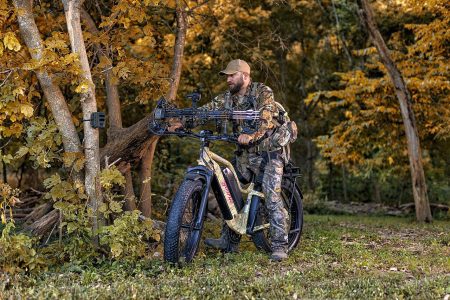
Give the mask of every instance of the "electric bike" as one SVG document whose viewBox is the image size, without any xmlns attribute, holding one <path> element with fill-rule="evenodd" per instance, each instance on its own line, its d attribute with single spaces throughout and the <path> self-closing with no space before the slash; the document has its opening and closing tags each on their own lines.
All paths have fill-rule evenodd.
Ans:
<svg viewBox="0 0 450 300">
<path fill-rule="evenodd" d="M 211 189 L 214 194 L 225 222 L 232 231 L 242 235 L 246 234 L 250 236 L 257 248 L 271 253 L 269 226 L 269 217 L 264 204 L 264 195 L 261 191 L 261 186 L 252 182 L 246 185 L 240 183 L 234 167 L 232 163 L 212 151 L 209 147 L 210 142 L 221 141 L 237 143 L 237 139 L 231 136 L 221 135 L 215 135 L 210 131 L 204 130 L 199 133 L 187 132 L 178 135 L 194 137 L 200 139 L 200 155 L 197 166 L 188 168 L 185 177 L 173 199 L 166 224 L 164 243 L 164 259 L 171 263 L 189 262 L 193 259 L 198 249 L 207 209 L 208 195 Z M 299 173 L 298 169 L 289 164 L 285 168 L 282 184 L 282 199 L 289 216 L 288 251 L 292 250 L 298 243 L 301 235 L 303 222 L 302 194 L 296 182 Z"/>
</svg>

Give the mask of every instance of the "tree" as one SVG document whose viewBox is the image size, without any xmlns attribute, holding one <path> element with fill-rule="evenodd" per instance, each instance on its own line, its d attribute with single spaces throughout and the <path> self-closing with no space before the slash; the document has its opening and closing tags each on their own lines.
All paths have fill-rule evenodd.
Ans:
<svg viewBox="0 0 450 300">
<path fill-rule="evenodd" d="M 132 80 L 132 84 L 147 85 L 155 79 L 155 86 L 166 86 L 157 81 L 164 81 L 165 69 L 146 71 L 154 66 L 154 61 L 140 61 L 132 56 L 127 56 L 127 51 L 135 51 L 134 54 L 148 55 L 148 48 L 142 53 L 141 49 L 129 49 L 124 51 L 121 44 L 130 45 L 124 38 L 135 38 L 124 31 L 131 31 L 139 28 L 131 24 L 148 21 L 148 13 L 161 8 L 151 2 L 146 4 L 134 3 L 135 7 L 125 1 L 119 2 L 111 8 L 109 17 L 102 16 L 101 33 L 87 9 L 82 8 L 82 1 L 63 0 L 66 22 L 72 53 L 68 53 L 64 33 L 59 35 L 53 31 L 49 32 L 54 38 L 51 45 L 55 49 L 64 48 L 65 57 L 49 56 L 53 52 L 44 43 L 34 19 L 32 1 L 14 1 L 22 38 L 27 45 L 32 59 L 27 68 L 35 72 L 48 101 L 64 144 L 64 157 L 71 156 L 69 168 L 75 159 L 85 164 L 84 173 L 78 166 L 73 174 L 75 181 L 73 186 L 83 193 L 85 189 L 89 202 L 94 214 L 93 223 L 94 232 L 98 229 L 96 218 L 97 210 L 101 200 L 101 193 L 98 177 L 101 163 L 122 161 L 128 163 L 136 162 L 148 152 L 153 156 L 154 147 L 147 152 L 148 145 L 155 141 L 147 129 L 151 115 L 145 117 L 129 128 L 122 128 L 122 123 L 118 83 L 120 78 L 124 81 Z M 178 31 L 172 70 L 168 95 L 174 99 L 179 85 L 183 52 L 187 13 L 184 3 L 178 2 L 173 14 L 178 16 Z M 91 114 L 97 111 L 96 95 L 103 99 L 103 89 L 99 89 L 100 93 L 96 92 L 95 85 L 101 82 L 98 77 L 95 81 L 92 75 L 105 77 L 106 101 L 111 128 L 108 132 L 108 142 L 103 149 L 101 157 L 99 149 L 99 131 L 90 126 Z M 132 182 L 129 166 L 126 175 L 128 184 L 126 205 L 130 210 L 136 207 L 132 198 Z M 68 103 L 70 98 L 80 100 L 74 105 L 81 108 L 80 120 Z M 83 137 L 84 155 L 80 156 L 82 147 L 75 124 L 83 124 Z M 74 83 L 78 84 L 65 97 L 58 85 L 66 86 Z M 120 61 L 114 67 L 111 52 L 118 51 Z M 142 32 L 146 37 L 153 33 L 149 23 Z M 85 42 L 96 45 L 96 51 L 86 51 Z M 62 68 L 57 70 L 60 74 L 56 76 L 50 72 L 55 65 Z M 151 209 L 144 205 L 140 207 L 148 217 Z M 82 32 L 81 15 L 88 31 Z M 131 71 L 130 64 L 142 66 Z M 151 158 L 145 169 L 151 170 Z M 145 89 L 139 97 L 150 94 Z M 150 75 L 151 80 L 146 79 L 145 71 Z M 106 35 L 110 32 L 123 36 Z M 115 24 L 125 22 L 122 28 Z M 61 78 L 60 73 L 71 75 Z M 84 184 L 81 184 L 82 175 L 84 175 Z M 59 4 L 52 3 L 57 10 Z M 126 147 L 134 147 L 132 152 Z M 49 27 L 39 26 L 45 30 Z M 27 153 L 22 151 L 21 156 Z M 135 72 L 135 76 L 129 76 Z"/>
<path fill-rule="evenodd" d="M 387 47 L 373 20 L 373 12 L 367 0 L 361 0 L 362 14 L 362 18 L 365 23 L 383 62 L 394 85 L 397 97 L 399 102 L 406 133 L 409 158 L 412 181 L 412 186 L 415 203 L 417 220 L 430 222 L 432 219 L 430 207 L 428 199 L 426 182 L 423 167 L 421 149 L 417 129 L 415 117 L 412 108 L 412 99 L 401 74 L 391 58 Z"/>
<path fill-rule="evenodd" d="M 93 128 L 89 121 L 93 117 L 93 113 L 97 112 L 97 105 L 95 95 L 95 86 L 92 80 L 91 73 L 82 32 L 80 14 L 81 6 L 83 1 L 79 0 L 63 0 L 65 15 L 66 15 L 67 25 L 72 50 L 77 56 L 81 65 L 81 71 L 80 75 L 82 84 L 79 86 L 81 99 L 80 99 L 83 116 L 84 144 L 85 166 L 85 185 L 86 193 L 88 197 L 89 205 L 93 212 L 92 223 L 93 231 L 97 232 L 99 228 L 97 217 L 99 217 L 98 208 L 102 201 L 101 196 L 101 188 L 98 176 L 100 171 L 99 142 L 99 133 L 97 128 Z M 98 247 L 98 236 L 95 243 Z"/>
<path fill-rule="evenodd" d="M 353 51 L 353 56 L 365 58 L 357 69 L 344 73 L 340 73 L 341 83 L 337 89 L 323 94 L 321 107 L 326 111 L 324 118 L 334 118 L 332 132 L 319 138 L 318 142 L 324 156 L 337 164 L 343 164 L 353 169 L 353 174 L 375 174 L 381 177 L 387 185 L 390 179 L 406 174 L 407 169 L 408 153 L 404 146 L 406 141 L 401 109 L 393 96 L 396 92 L 388 75 L 388 69 L 379 59 L 377 49 L 371 48 Z M 435 158 L 428 156 L 449 139 L 448 85 L 444 70 L 448 64 L 445 50 L 445 38 L 441 28 L 448 21 L 444 2 L 426 6 L 413 1 L 405 5 L 412 8 L 407 16 L 401 15 L 402 7 L 391 9 L 383 15 L 384 35 L 389 36 L 388 43 L 393 50 L 389 52 L 392 59 L 405 77 L 411 94 L 410 100 L 415 113 L 417 133 L 422 143 L 426 157 L 425 163 L 429 173 L 442 172 L 435 169 L 439 163 Z M 434 40 L 430 44 L 429 36 L 424 32 L 437 32 Z M 428 219 L 426 206 L 420 218 L 423 222 Z M 429 13 L 436 17 L 432 19 L 423 19 Z M 390 22 L 393 29 L 385 29 Z M 405 24 L 405 17 L 409 24 Z"/>
</svg>

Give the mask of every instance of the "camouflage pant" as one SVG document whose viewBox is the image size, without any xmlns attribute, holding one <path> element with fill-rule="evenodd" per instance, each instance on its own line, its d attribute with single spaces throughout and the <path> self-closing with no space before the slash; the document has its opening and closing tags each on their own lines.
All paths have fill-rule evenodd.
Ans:
<svg viewBox="0 0 450 300">
<path fill-rule="evenodd" d="M 283 201 L 281 195 L 281 185 L 283 173 L 284 161 L 282 157 L 278 157 L 267 159 L 266 164 L 263 170 L 260 170 L 260 168 L 263 157 L 254 153 L 245 152 L 240 156 L 236 156 L 236 169 L 242 176 L 248 180 L 251 179 L 252 173 L 262 177 L 262 191 L 265 196 L 265 200 L 266 208 L 269 214 L 270 226 L 271 246 L 273 250 L 278 249 L 282 249 L 287 250 L 288 240 L 288 232 L 289 228 L 288 219 L 288 213 L 283 204 Z"/>
</svg>

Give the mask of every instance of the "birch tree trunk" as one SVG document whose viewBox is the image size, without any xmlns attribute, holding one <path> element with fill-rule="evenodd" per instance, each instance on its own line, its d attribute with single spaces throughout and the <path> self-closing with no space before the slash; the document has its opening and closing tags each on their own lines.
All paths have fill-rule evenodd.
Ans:
<svg viewBox="0 0 450 300">
<path fill-rule="evenodd" d="M 62 136 L 62 140 L 65 152 L 81 152 L 82 148 L 71 114 L 61 90 L 54 82 L 50 74 L 43 70 L 37 70 L 36 74 L 45 96 L 48 102 L 53 116 L 60 132 Z M 32 1 L 28 0 L 14 0 L 13 2 L 16 9 L 19 26 L 22 38 L 26 44 L 32 58 L 39 61 L 43 58 L 44 52 L 44 48 L 43 43 L 32 13 Z M 73 173 L 73 178 L 76 185 L 81 184 L 83 178 L 81 173 Z"/>
<path fill-rule="evenodd" d="M 423 167 L 419 137 L 414 114 L 412 108 L 412 104 L 411 97 L 401 74 L 390 56 L 389 51 L 373 19 L 373 12 L 367 0 L 358 0 L 361 8 L 360 13 L 362 21 L 364 22 L 377 49 L 381 59 L 387 70 L 395 89 L 396 94 L 400 104 L 400 108 L 406 133 L 408 152 L 412 182 L 412 187 L 415 205 L 416 216 L 417 220 L 421 222 L 425 221 L 428 222 L 432 221 L 431 212 L 427 192 L 427 187 Z"/>
<path fill-rule="evenodd" d="M 85 165 L 85 186 L 87 195 L 89 199 L 89 205 L 93 212 L 92 224 L 94 233 L 99 229 L 98 219 L 98 207 L 101 201 L 101 190 L 98 176 L 100 169 L 99 142 L 99 134 L 98 129 L 92 128 L 89 121 L 92 113 L 97 112 L 97 107 L 95 95 L 95 87 L 92 79 L 81 28 L 80 13 L 82 2 L 81 0 L 62 0 L 64 8 L 72 51 L 77 54 L 80 62 L 82 71 L 81 78 L 82 82 L 85 86 L 80 94 L 81 98 L 81 104 L 84 122 L 83 130 L 84 132 L 84 150 L 86 162 Z M 93 242 L 98 246 L 98 237 L 96 237 Z"/>
<path fill-rule="evenodd" d="M 123 130 L 119 93 L 117 84 L 113 83 L 112 62 L 109 47 L 103 47 L 99 44 L 96 46 L 99 59 L 105 59 L 109 62 L 104 69 L 105 76 L 106 102 L 108 113 L 109 126 L 108 131 L 108 142 L 113 139 L 118 137 Z M 125 210 L 132 210 L 136 209 L 136 204 L 130 164 L 126 167 L 123 173 L 126 179 L 124 191 L 125 193 L 125 204 L 124 206 Z M 95 23 L 89 14 L 85 9 L 81 9 L 81 17 L 88 31 L 95 36 L 100 36 L 100 33 Z"/>
</svg>

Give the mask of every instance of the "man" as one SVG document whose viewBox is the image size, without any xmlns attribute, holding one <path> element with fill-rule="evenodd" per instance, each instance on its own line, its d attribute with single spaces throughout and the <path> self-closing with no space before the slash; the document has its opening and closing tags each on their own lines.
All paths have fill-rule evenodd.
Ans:
<svg viewBox="0 0 450 300">
<path fill-rule="evenodd" d="M 243 134 L 238 135 L 238 141 L 242 146 L 257 142 L 257 146 L 242 149 L 236 157 L 236 169 L 239 175 L 247 181 L 251 180 L 253 173 L 261 181 L 267 209 L 269 213 L 272 252 L 271 259 L 277 261 L 287 258 L 288 234 L 288 213 L 284 207 L 281 195 L 281 185 L 285 156 L 281 147 L 277 147 L 272 138 L 271 134 L 278 125 L 276 118 L 278 111 L 274 98 L 272 90 L 263 84 L 259 83 L 252 83 L 250 75 L 250 66 L 245 61 L 239 59 L 230 61 L 225 70 L 221 71 L 220 75 L 226 76 L 229 89 L 226 93 L 219 95 L 203 107 L 208 110 L 228 108 L 239 110 L 246 110 L 251 109 L 260 111 L 260 125 L 253 134 Z M 237 247 L 240 239 L 239 235 L 229 230 L 228 226 L 224 225 L 220 239 L 206 239 L 204 244 L 229 252 L 237 251 Z"/>
</svg>

